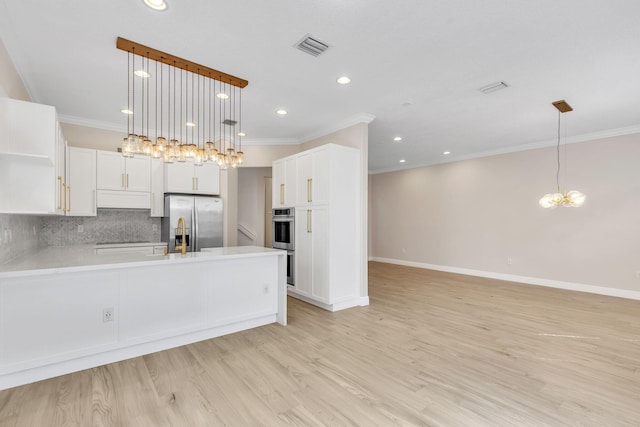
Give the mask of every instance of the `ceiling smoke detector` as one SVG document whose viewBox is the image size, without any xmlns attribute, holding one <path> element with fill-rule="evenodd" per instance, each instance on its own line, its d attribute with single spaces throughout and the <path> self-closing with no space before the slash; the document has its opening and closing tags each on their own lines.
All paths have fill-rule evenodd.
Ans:
<svg viewBox="0 0 640 427">
<path fill-rule="evenodd" d="M 500 82 L 493 83 L 489 85 L 479 88 L 479 92 L 480 91 L 485 94 L 489 94 L 509 87 L 507 83 L 503 81 L 498 81 Z"/>
<path fill-rule="evenodd" d="M 327 43 L 320 40 L 308 34 L 293 46 L 298 49 L 315 57 L 316 57 L 323 53 L 330 47 Z"/>
</svg>

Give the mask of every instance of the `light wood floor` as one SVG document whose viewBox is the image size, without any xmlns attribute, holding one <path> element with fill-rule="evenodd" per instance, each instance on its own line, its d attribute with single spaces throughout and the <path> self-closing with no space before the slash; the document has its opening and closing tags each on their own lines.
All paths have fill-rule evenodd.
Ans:
<svg viewBox="0 0 640 427">
<path fill-rule="evenodd" d="M 370 306 L 330 313 L 289 298 L 289 326 L 272 325 L 0 392 L 0 426 L 284 426 L 288 425 L 367 426 L 410 425 L 451 426 L 640 426 L 640 302 L 550 289 L 377 263 L 370 263 Z"/>
</svg>

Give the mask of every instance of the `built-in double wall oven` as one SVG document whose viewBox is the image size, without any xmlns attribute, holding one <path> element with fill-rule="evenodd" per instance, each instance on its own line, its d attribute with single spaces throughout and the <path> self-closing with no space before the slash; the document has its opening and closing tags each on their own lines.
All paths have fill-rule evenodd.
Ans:
<svg viewBox="0 0 640 427">
<path fill-rule="evenodd" d="M 272 247 L 278 249 L 282 249 L 287 251 L 287 284 L 294 286 L 295 284 L 294 280 L 295 256 L 295 213 L 294 208 L 275 208 L 272 213 Z"/>
</svg>

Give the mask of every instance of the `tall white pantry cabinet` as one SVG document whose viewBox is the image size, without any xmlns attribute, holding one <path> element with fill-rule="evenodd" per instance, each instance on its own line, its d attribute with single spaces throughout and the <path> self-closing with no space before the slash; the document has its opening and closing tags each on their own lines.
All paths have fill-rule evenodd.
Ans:
<svg viewBox="0 0 640 427">
<path fill-rule="evenodd" d="M 289 295 L 331 311 L 335 311 L 360 305 L 361 261 L 361 223 L 360 200 L 362 190 L 359 149 L 333 144 L 328 144 L 273 162 L 273 207 L 295 207 L 295 214 L 294 285 L 288 288 Z"/>
</svg>

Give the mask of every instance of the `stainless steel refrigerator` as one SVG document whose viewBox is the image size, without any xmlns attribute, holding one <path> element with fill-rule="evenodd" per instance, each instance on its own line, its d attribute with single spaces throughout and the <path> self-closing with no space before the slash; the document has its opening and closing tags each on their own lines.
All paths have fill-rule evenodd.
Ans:
<svg viewBox="0 0 640 427">
<path fill-rule="evenodd" d="M 181 244 L 181 234 L 176 235 L 179 218 L 184 218 L 186 227 L 187 252 L 197 252 L 203 248 L 223 246 L 223 201 L 218 197 L 171 194 L 165 196 L 164 215 L 161 221 L 161 238 L 163 242 L 168 242 L 168 252 L 177 252 L 175 248 Z"/>
</svg>

